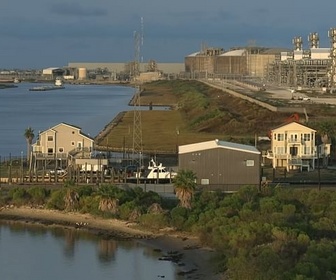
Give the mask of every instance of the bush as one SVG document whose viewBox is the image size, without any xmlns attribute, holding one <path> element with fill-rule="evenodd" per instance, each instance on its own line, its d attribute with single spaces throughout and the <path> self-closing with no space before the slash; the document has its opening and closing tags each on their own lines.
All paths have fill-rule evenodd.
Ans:
<svg viewBox="0 0 336 280">
<path fill-rule="evenodd" d="M 132 213 L 135 208 L 136 210 L 136 204 L 132 201 L 125 203 L 119 207 L 119 217 L 123 220 L 129 220 L 130 216 Z"/>
<path fill-rule="evenodd" d="M 29 196 L 25 189 L 17 187 L 17 188 L 10 189 L 9 193 L 9 197 L 11 198 L 13 203 L 18 204 L 20 205 L 25 203 Z"/>
<path fill-rule="evenodd" d="M 80 198 L 79 204 L 79 208 L 81 213 L 88 213 L 94 215 L 98 215 L 102 212 L 99 209 L 99 197 L 95 196 L 84 196 Z"/>
<path fill-rule="evenodd" d="M 169 224 L 169 220 L 166 214 L 162 213 L 160 214 L 145 214 L 140 217 L 140 224 L 145 227 L 151 228 L 157 230 L 161 229 L 168 226 Z"/>
<path fill-rule="evenodd" d="M 172 226 L 179 230 L 181 230 L 184 228 L 184 224 L 188 218 L 189 210 L 183 207 L 175 207 L 175 208 L 171 210 L 170 214 L 171 218 L 171 222 L 170 220 L 171 226 Z"/>
<path fill-rule="evenodd" d="M 136 195 L 134 200 L 135 204 L 143 209 L 143 211 L 146 211 L 148 207 L 152 205 L 153 203 L 157 203 L 161 205 L 161 198 L 158 193 L 152 191 L 146 192 L 145 192 L 140 188 L 135 188 L 134 190 Z"/>
<path fill-rule="evenodd" d="M 62 189 L 60 190 L 56 190 L 51 193 L 51 196 L 47 203 L 47 208 L 49 209 L 64 210 L 65 208 L 65 203 L 64 198 L 66 193 L 66 189 Z"/>
<path fill-rule="evenodd" d="M 93 191 L 93 187 L 88 185 L 84 185 L 86 186 L 83 186 L 76 188 L 76 192 L 78 193 L 79 197 L 90 196 L 92 195 Z"/>
<path fill-rule="evenodd" d="M 27 190 L 27 192 L 30 196 L 30 199 L 32 203 L 37 204 L 43 204 L 45 203 L 47 198 L 50 194 L 50 191 L 49 191 L 42 187 L 32 187 Z"/>
</svg>

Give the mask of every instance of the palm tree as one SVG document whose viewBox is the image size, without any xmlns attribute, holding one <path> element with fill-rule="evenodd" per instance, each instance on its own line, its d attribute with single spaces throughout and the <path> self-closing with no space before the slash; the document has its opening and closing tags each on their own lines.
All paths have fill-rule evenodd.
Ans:
<svg viewBox="0 0 336 280">
<path fill-rule="evenodd" d="M 114 215 L 118 214 L 119 210 L 119 199 L 116 198 L 116 195 L 112 187 L 106 186 L 101 186 L 98 191 L 99 197 L 100 195 L 99 207 L 98 207 L 100 211 L 110 213 Z"/>
<path fill-rule="evenodd" d="M 78 208 L 79 202 L 79 195 L 76 191 L 72 189 L 68 189 L 65 195 L 64 199 L 65 205 L 65 209 L 68 211 L 72 211 Z"/>
<path fill-rule="evenodd" d="M 35 136 L 34 134 L 34 130 L 30 127 L 26 128 L 28 129 L 25 129 L 24 136 L 26 138 L 27 144 L 27 160 L 29 160 L 31 149 L 32 142 Z"/>
<path fill-rule="evenodd" d="M 195 190 L 197 185 L 196 183 L 196 179 L 197 179 L 196 175 L 193 171 L 189 170 L 185 170 L 181 169 L 177 174 L 173 181 L 174 186 L 176 195 L 177 197 L 180 201 L 180 205 L 185 208 L 190 209 L 191 207 L 191 201 Z"/>
<path fill-rule="evenodd" d="M 332 144 L 331 143 L 334 137 L 335 133 L 335 127 L 336 123 L 333 121 L 326 121 L 321 123 L 320 122 L 318 131 L 320 138 L 320 144 L 321 142 L 324 146 L 328 143 Z M 323 165 L 326 166 L 328 165 L 328 158 L 325 157 L 325 154 L 323 154 L 324 158 L 323 159 Z"/>
</svg>

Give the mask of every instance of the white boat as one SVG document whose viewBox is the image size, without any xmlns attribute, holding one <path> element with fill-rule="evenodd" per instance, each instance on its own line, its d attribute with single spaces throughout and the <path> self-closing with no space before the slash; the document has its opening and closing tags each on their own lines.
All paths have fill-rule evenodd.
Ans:
<svg viewBox="0 0 336 280">
<path fill-rule="evenodd" d="M 170 171 L 165 167 L 164 167 L 161 162 L 158 166 L 156 163 L 153 159 L 151 159 L 148 166 L 147 170 L 143 173 L 145 174 L 139 173 L 137 173 L 136 177 L 139 178 L 143 178 L 151 180 L 155 179 L 164 180 L 169 180 L 174 178 L 177 174 L 176 172 Z"/>
<path fill-rule="evenodd" d="M 57 77 L 55 80 L 55 86 L 63 86 L 63 82 L 61 78 Z"/>
</svg>

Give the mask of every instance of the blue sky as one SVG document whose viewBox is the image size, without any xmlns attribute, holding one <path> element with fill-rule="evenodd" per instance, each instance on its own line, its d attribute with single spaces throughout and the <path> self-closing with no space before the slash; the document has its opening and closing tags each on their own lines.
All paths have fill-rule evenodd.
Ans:
<svg viewBox="0 0 336 280">
<path fill-rule="evenodd" d="M 292 39 L 297 36 L 303 36 L 304 48 L 308 48 L 307 37 L 310 32 L 318 32 L 320 37 L 320 47 L 330 47 L 330 42 L 327 34 L 329 29 L 336 26 L 336 0 L 322 0 L 318 2 L 309 0 L 284 1 L 260 0 L 249 1 L 245 0 L 169 0 L 70 0 L 66 1 L 36 0 L 0 0 L 0 68 L 40 69 L 47 67 L 62 67 L 71 62 L 125 62 L 133 60 L 135 55 L 134 32 L 141 34 L 141 18 L 143 18 L 143 45 L 141 49 L 141 55 L 143 63 L 153 59 L 159 62 L 183 62 L 185 56 L 200 50 L 202 45 L 227 49 L 238 46 L 254 45 L 268 47 L 281 47 L 292 48 Z"/>
</svg>

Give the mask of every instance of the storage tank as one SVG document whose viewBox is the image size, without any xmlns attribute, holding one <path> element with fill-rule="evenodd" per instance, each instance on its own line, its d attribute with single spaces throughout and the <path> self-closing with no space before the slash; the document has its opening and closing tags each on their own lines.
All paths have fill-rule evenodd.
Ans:
<svg viewBox="0 0 336 280">
<path fill-rule="evenodd" d="M 85 68 L 78 68 L 78 80 L 85 80 L 87 77 L 87 69 Z"/>
</svg>

